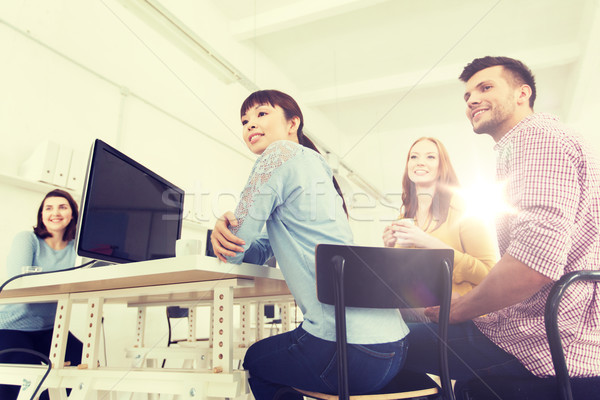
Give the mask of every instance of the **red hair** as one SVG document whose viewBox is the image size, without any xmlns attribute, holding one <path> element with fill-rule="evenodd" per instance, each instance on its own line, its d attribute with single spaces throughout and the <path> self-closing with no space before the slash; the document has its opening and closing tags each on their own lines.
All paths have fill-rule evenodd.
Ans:
<svg viewBox="0 0 600 400">
<path fill-rule="evenodd" d="M 432 201 L 431 214 L 434 220 L 437 220 L 436 228 L 446 221 L 453 193 L 453 189 L 459 187 L 459 182 L 445 147 L 438 139 L 431 137 L 421 137 L 412 144 L 408 152 L 402 182 L 402 202 L 403 216 L 407 218 L 414 218 L 418 207 L 416 188 L 414 182 L 411 181 L 408 175 L 408 165 L 412 148 L 418 143 L 425 140 L 429 141 L 436 145 L 438 151 L 439 157 L 438 175 L 435 192 Z"/>
</svg>

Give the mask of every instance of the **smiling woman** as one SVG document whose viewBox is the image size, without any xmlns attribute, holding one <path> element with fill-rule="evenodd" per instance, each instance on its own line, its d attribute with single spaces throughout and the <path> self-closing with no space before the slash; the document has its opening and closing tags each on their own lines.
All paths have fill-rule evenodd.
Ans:
<svg viewBox="0 0 600 400">
<path fill-rule="evenodd" d="M 296 133 L 300 120 L 299 116 L 294 116 L 288 121 L 285 116 L 284 111 L 280 106 L 268 104 L 257 104 L 251 107 L 242 115 L 243 135 L 244 141 L 252 152 L 259 155 L 272 143 L 279 140 L 289 140 L 298 144 L 298 138 Z"/>
<path fill-rule="evenodd" d="M 480 220 L 467 215 L 463 199 L 458 196 L 459 182 L 444 145 L 437 138 L 423 137 L 414 142 L 408 153 L 403 179 L 402 209 L 400 219 L 385 228 L 383 236 L 384 246 L 389 247 L 447 248 L 454 249 L 453 293 L 461 296 L 481 282 L 495 263 L 497 259 L 493 238 L 487 226 Z M 414 223 L 408 223 L 405 219 L 413 219 Z"/>
<path fill-rule="evenodd" d="M 255 342 L 246 352 L 244 366 L 250 373 L 249 383 L 256 400 L 273 399 L 278 390 L 290 386 L 310 391 L 336 393 L 338 389 L 337 375 L 335 366 L 336 353 L 334 315 L 333 307 L 319 302 L 316 293 L 315 268 L 315 246 L 320 243 L 353 244 L 353 239 L 343 201 L 331 170 L 312 142 L 302 133 L 303 119 L 299 106 L 289 95 L 273 90 L 252 93 L 241 106 L 241 119 L 244 139 L 250 151 L 260 155 L 255 164 L 234 214 L 228 212 L 215 226 L 211 238 L 214 251 L 221 260 L 233 263 L 248 262 L 262 265 L 271 255 L 275 255 L 288 286 L 303 314 L 302 325 L 291 331 Z M 408 331 L 397 309 L 355 309 L 347 309 L 348 342 L 353 344 L 354 353 L 349 358 L 350 393 L 370 392 L 385 386 L 401 368 L 407 348 L 404 338 Z M 289 394 L 284 400 L 301 399 L 299 394 Z"/>
<path fill-rule="evenodd" d="M 49 236 L 44 235 L 46 243 L 56 250 L 64 249 L 68 243 L 64 236 L 71 236 L 65 232 L 70 225 L 74 225 L 73 210 L 68 199 L 64 197 L 55 197 L 51 196 L 44 200 L 41 214 L 42 224 Z M 38 229 L 41 229 L 39 223 L 38 224 Z"/>
<path fill-rule="evenodd" d="M 77 204 L 69 193 L 58 188 L 47 194 L 40 205 L 37 215 L 37 224 L 32 231 L 21 232 L 15 237 L 7 259 L 7 276 L 12 277 L 21 273 L 22 268 L 32 266 L 40 267 L 44 271 L 55 271 L 73 267 L 75 260 L 73 241 L 75 237 L 78 209 Z M 34 304 L 12 304 L 0 306 L 0 350 L 15 348 L 31 349 L 44 354 L 49 354 L 57 303 L 36 303 Z M 83 344 L 73 335 L 69 333 L 65 360 L 74 365 L 79 365 Z M 27 353 L 13 352 L 0 356 L 0 363 L 39 364 L 40 359 Z M 19 392 L 19 386 L 0 385 L 0 399 L 16 399 Z M 47 393 L 43 393 L 40 398 L 47 399 Z"/>
</svg>

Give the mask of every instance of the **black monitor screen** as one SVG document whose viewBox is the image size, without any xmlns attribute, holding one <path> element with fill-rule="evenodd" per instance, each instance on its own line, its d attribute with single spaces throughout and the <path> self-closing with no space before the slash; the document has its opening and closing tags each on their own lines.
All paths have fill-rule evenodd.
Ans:
<svg viewBox="0 0 600 400">
<path fill-rule="evenodd" d="M 93 145 L 89 161 L 78 227 L 77 244 L 77 254 L 81 256 L 118 263 L 141 261 L 170 257 L 174 257 L 176 240 L 180 238 L 183 208 L 184 191 L 117 150 L 100 140 L 96 140 Z"/>
</svg>

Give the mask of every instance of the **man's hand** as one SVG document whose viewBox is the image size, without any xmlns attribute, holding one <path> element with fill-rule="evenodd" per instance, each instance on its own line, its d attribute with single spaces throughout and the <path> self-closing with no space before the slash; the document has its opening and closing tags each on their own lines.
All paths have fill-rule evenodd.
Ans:
<svg viewBox="0 0 600 400">
<path fill-rule="evenodd" d="M 546 285 L 553 283 L 551 279 L 532 269 L 509 254 L 505 254 L 479 285 L 469 292 L 462 296 L 452 300 L 449 320 L 451 324 L 464 322 L 480 316 L 524 301 L 539 291 Z M 425 310 L 425 315 L 437 323 L 439 319 L 439 307 L 430 307 Z"/>
<path fill-rule="evenodd" d="M 424 310 L 425 315 L 429 318 L 432 322 L 439 323 L 439 316 L 440 308 L 441 307 L 438 306 L 434 307 L 429 307 Z M 451 309 L 449 319 L 449 323 L 451 324 L 455 324 L 460 323 L 465 321 L 463 321 L 457 320 L 453 318 L 452 307 L 452 303 L 451 305 Z"/>
</svg>

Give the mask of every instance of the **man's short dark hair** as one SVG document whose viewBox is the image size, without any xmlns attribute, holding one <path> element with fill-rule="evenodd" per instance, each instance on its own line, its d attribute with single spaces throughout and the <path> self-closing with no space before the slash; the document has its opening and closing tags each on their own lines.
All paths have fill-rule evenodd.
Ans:
<svg viewBox="0 0 600 400">
<path fill-rule="evenodd" d="M 535 79 L 532 72 L 525 64 L 518 60 L 507 57 L 497 57 L 487 56 L 485 57 L 475 59 L 470 63 L 465 66 L 459 78 L 461 81 L 466 82 L 476 73 L 484 69 L 495 66 L 503 66 L 505 70 L 509 72 L 515 85 L 519 85 L 526 84 L 531 87 L 532 93 L 529 99 L 529 104 L 532 109 L 536 98 L 536 92 Z"/>
</svg>

